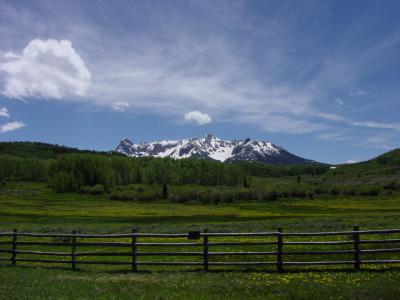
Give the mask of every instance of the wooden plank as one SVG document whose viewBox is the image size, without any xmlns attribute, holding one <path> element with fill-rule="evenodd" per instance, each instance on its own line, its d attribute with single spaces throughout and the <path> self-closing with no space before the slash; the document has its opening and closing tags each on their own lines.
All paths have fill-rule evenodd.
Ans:
<svg viewBox="0 0 400 300">
<path fill-rule="evenodd" d="M 203 252 L 197 251 L 199 252 L 137 252 L 137 256 L 203 256 L 204 252 Z"/>
<path fill-rule="evenodd" d="M 360 250 L 361 253 L 385 253 L 396 252 L 400 252 L 400 248 L 390 248 L 386 249 L 372 249 Z"/>
<path fill-rule="evenodd" d="M 38 255 L 58 256 L 70 256 L 70 253 L 62 252 L 55 252 L 37 251 L 19 250 L 15 250 L 16 253 L 21 254 Z M 12 252 L 12 250 L 8 250 L 11 252 Z"/>
<path fill-rule="evenodd" d="M 54 260 L 36 259 L 25 259 L 17 258 L 16 261 L 19 262 L 26 262 L 43 263 L 61 263 L 70 264 L 70 261 L 62 260 Z"/>
<path fill-rule="evenodd" d="M 135 272 L 137 271 L 136 256 L 137 258 L 137 248 L 136 244 L 137 242 L 137 238 L 135 234 L 136 232 L 136 228 L 133 227 L 132 230 L 131 247 L 131 270 Z"/>
<path fill-rule="evenodd" d="M 239 255 L 237 256 L 249 255 L 247 256 L 256 255 L 276 255 L 279 253 L 276 251 L 266 251 L 268 252 L 260 251 L 248 251 L 246 252 L 208 252 L 209 256 L 234 256 Z M 285 252 L 282 252 L 282 254 L 285 254 Z"/>
<path fill-rule="evenodd" d="M 0 232 L 0 236 L 13 236 L 14 233 L 12 232 Z"/>
<path fill-rule="evenodd" d="M 354 261 L 352 260 L 350 261 L 302 261 L 304 262 L 297 261 L 295 262 L 291 261 L 287 261 L 282 264 L 286 265 L 326 265 L 339 265 L 348 264 L 353 265 L 354 263 Z"/>
<path fill-rule="evenodd" d="M 209 254 L 208 250 L 209 240 L 208 242 L 209 236 L 206 234 L 208 233 L 208 229 L 204 229 L 203 234 L 204 232 L 203 239 L 203 269 L 204 271 L 208 271 L 209 269 L 209 258 L 208 260 Z"/>
<path fill-rule="evenodd" d="M 145 265 L 166 266 L 198 266 L 203 265 L 203 262 L 137 262 L 138 265 Z M 211 262 L 208 264 L 212 264 Z"/>
<path fill-rule="evenodd" d="M 400 239 L 387 239 L 383 240 L 360 240 L 360 243 L 363 244 L 369 244 L 374 243 L 372 244 L 387 243 L 400 243 Z"/>
<path fill-rule="evenodd" d="M 362 260 L 361 263 L 366 264 L 399 264 L 400 262 L 400 260 L 392 259 L 394 260 Z"/>
<path fill-rule="evenodd" d="M 282 252 L 282 254 L 287 255 L 323 255 L 350 254 L 354 254 L 355 252 L 355 250 L 334 250 L 330 251 L 286 251 Z"/>
<path fill-rule="evenodd" d="M 347 231 L 327 232 L 309 232 L 287 233 L 283 233 L 284 236 L 320 236 L 341 235 L 351 235 L 357 232 L 353 230 L 354 231 Z M 359 234 L 387 234 L 400 233 L 400 229 L 387 229 L 385 230 L 369 230 L 357 231 Z"/>
<path fill-rule="evenodd" d="M 131 265 L 131 261 L 121 261 L 117 262 L 109 261 L 91 261 L 81 260 L 80 259 L 79 264 L 83 264 L 100 265 Z"/>
<path fill-rule="evenodd" d="M 12 255 L 11 257 L 12 265 L 16 265 L 16 256 L 17 252 L 16 254 L 17 246 L 17 229 L 15 229 L 13 230 L 12 245 Z"/>
<path fill-rule="evenodd" d="M 132 255 L 132 253 L 130 252 L 76 252 L 75 255 L 76 257 L 81 256 L 127 256 L 131 257 Z"/>
<path fill-rule="evenodd" d="M 255 245 L 276 245 L 277 243 L 276 241 L 272 241 L 270 242 L 209 242 L 208 245 L 211 246 L 239 246 L 250 245 L 248 246 Z"/>
<path fill-rule="evenodd" d="M 282 228 L 278 228 L 278 231 L 279 233 L 277 237 L 277 249 L 276 253 L 277 257 L 277 270 L 278 272 L 282 272 L 283 270 L 283 253 L 282 255 L 283 249 L 283 237 L 282 232 L 283 232 Z"/>
<path fill-rule="evenodd" d="M 96 247 L 100 246 L 109 247 L 131 247 L 131 243 L 121 242 L 76 242 L 76 246 L 83 246 L 90 247 L 94 246 Z"/>
<path fill-rule="evenodd" d="M 71 260 L 72 270 L 76 270 L 76 235 L 75 237 L 76 232 L 74 229 L 72 232 L 71 250 Z"/>
<path fill-rule="evenodd" d="M 17 241 L 17 245 L 30 245 L 47 246 L 71 246 L 71 243 L 69 242 L 51 242 L 27 241 Z"/>
<path fill-rule="evenodd" d="M 240 266 L 245 265 L 243 266 L 250 265 L 259 265 L 263 266 L 266 265 L 277 265 L 277 263 L 275 262 L 264 262 L 266 261 L 260 262 L 255 262 L 249 261 L 251 262 L 209 262 L 210 265 L 225 265 L 230 266 L 228 265 L 235 266 Z"/>
<path fill-rule="evenodd" d="M 150 242 L 148 243 L 140 242 L 135 244 L 138 246 L 153 247 L 158 246 L 156 247 L 162 246 L 160 247 L 167 246 L 177 247 L 182 246 L 203 246 L 203 243 L 184 243 L 186 242 L 178 243 L 154 243 Z"/>
<path fill-rule="evenodd" d="M 285 242 L 282 244 L 287 245 L 345 245 L 354 244 L 354 241 L 303 241 L 298 241 L 294 242 Z"/>
<path fill-rule="evenodd" d="M 44 237 L 67 238 L 71 238 L 74 236 L 77 238 L 127 238 L 133 236 L 129 233 L 130 234 L 78 234 L 74 235 L 70 234 L 54 234 L 48 233 L 50 234 L 44 233 L 18 233 L 18 236 L 35 237 Z"/>
<path fill-rule="evenodd" d="M 136 236 L 139 237 L 154 237 L 171 238 L 187 238 L 188 236 L 188 234 L 187 233 L 181 234 L 182 233 L 174 234 L 168 234 L 150 233 L 137 233 Z"/>
<path fill-rule="evenodd" d="M 252 233 L 246 232 L 248 233 L 204 233 L 201 235 L 213 236 L 218 237 L 237 236 L 250 236 L 252 237 L 257 236 L 261 237 L 268 236 L 276 236 L 280 233 L 276 232 L 256 232 Z"/>
<path fill-rule="evenodd" d="M 360 239 L 359 226 L 357 225 L 355 225 L 353 229 L 354 233 L 353 232 L 354 246 L 354 268 L 356 271 L 360 269 L 360 242 L 359 244 Z"/>
</svg>

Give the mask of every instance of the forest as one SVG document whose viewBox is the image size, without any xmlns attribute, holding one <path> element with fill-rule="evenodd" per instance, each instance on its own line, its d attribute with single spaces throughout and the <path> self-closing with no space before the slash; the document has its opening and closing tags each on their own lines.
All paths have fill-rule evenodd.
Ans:
<svg viewBox="0 0 400 300">
<path fill-rule="evenodd" d="M 218 161 L 192 158 L 176 160 L 169 158 L 153 158 L 149 157 L 131 158 L 112 152 L 97 152 L 40 143 L 18 142 L 20 143 L 0 143 L 0 186 L 6 186 L 8 182 L 43 182 L 59 193 L 109 194 L 110 199 L 126 201 L 135 200 L 144 201 L 163 199 L 181 203 L 193 201 L 208 203 L 231 202 L 241 200 L 276 200 L 282 198 L 307 198 L 312 199 L 316 196 L 376 196 L 400 189 L 398 177 L 400 151 L 395 150 L 370 161 L 349 165 L 339 165 L 331 169 L 328 164 L 312 163 L 302 165 L 276 166 L 253 162 L 222 163 Z"/>
</svg>

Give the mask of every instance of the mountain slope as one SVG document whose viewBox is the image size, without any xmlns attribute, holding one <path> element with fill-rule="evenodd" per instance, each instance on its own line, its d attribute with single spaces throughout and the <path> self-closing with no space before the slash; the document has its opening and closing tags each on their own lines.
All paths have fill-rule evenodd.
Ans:
<svg viewBox="0 0 400 300">
<path fill-rule="evenodd" d="M 0 142 L 0 155 L 9 155 L 17 157 L 32 158 L 48 159 L 52 159 L 56 158 L 61 155 L 65 154 L 76 153 L 98 154 L 107 155 L 113 152 L 106 152 L 90 150 L 81 150 L 76 148 L 59 145 L 40 142 Z"/>
<path fill-rule="evenodd" d="M 284 149 L 270 142 L 253 140 L 249 139 L 243 140 L 235 140 L 231 141 L 221 139 L 210 134 L 208 134 L 201 138 L 192 138 L 173 141 L 168 140 L 164 141 L 135 144 L 126 138 L 122 140 L 116 149 L 116 152 L 133 157 L 144 157 L 148 156 L 157 157 L 169 157 L 177 159 L 186 158 L 200 158 L 217 160 L 223 162 L 248 161 L 253 161 L 279 165 L 309 163 L 313 161 L 302 158 L 290 153 Z"/>
</svg>

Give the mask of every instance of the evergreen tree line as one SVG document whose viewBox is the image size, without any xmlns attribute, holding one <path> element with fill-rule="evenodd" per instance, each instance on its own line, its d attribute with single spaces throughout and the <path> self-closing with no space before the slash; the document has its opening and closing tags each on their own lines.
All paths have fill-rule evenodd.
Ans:
<svg viewBox="0 0 400 300">
<path fill-rule="evenodd" d="M 4 183 L 8 181 L 24 181 L 43 182 L 47 181 L 48 177 L 48 171 L 50 162 L 48 161 L 36 158 L 24 158 L 16 157 L 8 155 L 0 155 L 0 182 Z"/>
<path fill-rule="evenodd" d="M 175 160 L 168 158 L 132 158 L 117 156 L 105 156 L 89 154 L 67 154 L 59 157 L 51 162 L 49 168 L 49 182 L 58 192 L 67 192 L 80 191 L 82 187 L 101 185 L 108 189 L 117 185 L 138 184 L 169 184 L 178 185 L 193 184 L 209 186 L 214 186 L 221 185 L 232 186 L 242 184 L 245 177 L 241 168 L 233 164 L 224 164 L 220 162 L 210 160 L 190 159 Z"/>
</svg>

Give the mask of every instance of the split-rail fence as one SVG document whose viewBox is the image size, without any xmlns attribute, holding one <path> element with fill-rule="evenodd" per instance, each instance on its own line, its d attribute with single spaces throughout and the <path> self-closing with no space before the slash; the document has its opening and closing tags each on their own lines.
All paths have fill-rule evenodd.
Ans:
<svg viewBox="0 0 400 300">
<path fill-rule="evenodd" d="M 210 232 L 206 229 L 202 231 L 191 231 L 187 233 L 141 233 L 132 228 L 132 232 L 119 234 L 85 234 L 74 231 L 68 234 L 54 233 L 35 233 L 19 232 L 15 229 L 11 232 L 0 232 L 0 261 L 9 262 L 14 265 L 18 263 L 65 264 L 75 270 L 78 265 L 100 264 L 109 265 L 127 265 L 133 271 L 137 271 L 140 266 L 198 266 L 207 272 L 211 266 L 272 266 L 280 273 L 289 266 L 348 265 L 355 270 L 359 270 L 363 265 L 378 264 L 396 264 L 400 267 L 400 238 L 389 238 L 394 235 L 398 237 L 400 233 L 400 229 L 374 230 L 361 230 L 355 225 L 352 231 L 319 232 L 285 232 L 279 227 L 277 231 L 267 232 L 235 233 Z M 178 257 L 182 256 L 197 257 L 197 261 L 167 260 L 140 260 L 141 257 L 159 258 L 163 256 Z M 198 251 L 146 251 L 146 247 L 154 247 L 158 249 L 167 249 L 173 247 L 193 248 Z M 229 246 L 234 249 L 237 245 L 242 248 L 246 245 L 248 251 L 212 251 L 215 246 Z M 60 252 L 40 251 L 35 249 L 42 246 L 52 247 L 61 246 L 70 250 L 66 252 Z M 326 255 L 346 255 L 352 259 L 320 260 Z M 312 246 L 314 249 L 309 251 L 296 251 L 290 250 L 290 246 Z M 251 251 L 257 244 L 258 248 L 269 245 L 274 251 Z M 318 260 L 289 260 L 285 258 L 294 257 L 318 257 Z M 333 245 L 349 245 L 345 250 L 325 250 Z M 123 251 L 99 252 L 100 247 L 126 249 Z M 257 257 L 257 261 L 231 259 L 238 256 Z M 386 255 L 391 252 L 390 258 L 371 259 L 371 255 L 380 254 Z M 222 261 L 217 261 L 209 259 L 216 256 L 229 258 Z M 118 260 L 104 259 L 110 257 L 125 257 L 124 261 Z M 63 257 L 65 259 L 46 259 L 42 256 Z M 103 257 L 104 260 L 90 260 L 89 257 Z M 83 251 L 94 247 L 98 251 Z M 46 238 L 56 238 L 52 241 L 44 240 Z M 23 250 L 26 246 L 30 246 L 29 250 Z M 260 257 L 270 258 L 260 261 Z M 290 241 L 292 237 L 296 237 L 295 241 Z M 362 258 L 368 253 L 368 259 Z M 314 250 L 320 246 L 322 250 Z M 151 238 L 151 243 L 145 240 Z M 242 240 L 256 238 L 256 240 Z"/>
</svg>

